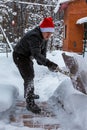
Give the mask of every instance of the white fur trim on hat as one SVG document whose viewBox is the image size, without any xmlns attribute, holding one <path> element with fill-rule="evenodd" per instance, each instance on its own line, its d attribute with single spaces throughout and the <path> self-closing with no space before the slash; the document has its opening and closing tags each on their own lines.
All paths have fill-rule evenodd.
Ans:
<svg viewBox="0 0 87 130">
<path fill-rule="evenodd" d="M 51 27 L 47 28 L 40 28 L 41 32 L 54 32 L 54 28 L 49 28 Z"/>
</svg>

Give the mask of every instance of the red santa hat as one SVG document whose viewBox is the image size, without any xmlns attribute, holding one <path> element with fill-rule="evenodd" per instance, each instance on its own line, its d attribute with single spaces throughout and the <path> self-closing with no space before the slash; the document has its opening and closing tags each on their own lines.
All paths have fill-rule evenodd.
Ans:
<svg viewBox="0 0 87 130">
<path fill-rule="evenodd" d="M 52 17 L 47 17 L 43 19 L 39 26 L 40 26 L 41 32 L 54 32 L 54 23 Z"/>
</svg>

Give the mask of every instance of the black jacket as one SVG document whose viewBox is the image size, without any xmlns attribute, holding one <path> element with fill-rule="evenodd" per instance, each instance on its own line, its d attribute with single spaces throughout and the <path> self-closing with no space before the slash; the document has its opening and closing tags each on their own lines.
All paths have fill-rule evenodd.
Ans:
<svg viewBox="0 0 87 130">
<path fill-rule="evenodd" d="M 36 28 L 26 33 L 24 37 L 18 42 L 14 49 L 14 53 L 15 51 L 16 53 L 24 55 L 24 56 L 30 58 L 28 57 L 32 56 L 36 59 L 38 63 L 46 66 L 46 61 L 47 63 L 48 59 L 46 59 L 47 42 L 48 41 L 44 40 L 41 32 L 39 27 L 36 27 Z"/>
</svg>

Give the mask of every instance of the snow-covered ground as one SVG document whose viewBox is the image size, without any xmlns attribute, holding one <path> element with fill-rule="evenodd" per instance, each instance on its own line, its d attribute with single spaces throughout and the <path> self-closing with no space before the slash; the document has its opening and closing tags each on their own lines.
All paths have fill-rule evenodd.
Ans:
<svg viewBox="0 0 87 130">
<path fill-rule="evenodd" d="M 58 72 L 57 73 L 49 71 L 47 67 L 38 65 L 36 61 L 34 59 L 35 80 L 34 78 L 35 88 L 35 93 L 39 94 L 41 96 L 40 97 L 39 101 L 42 102 L 42 101 L 46 101 L 52 105 L 52 107 L 58 116 L 58 123 L 60 124 L 60 128 L 57 130 L 87 130 L 87 96 L 84 94 L 74 89 L 71 81 L 69 77 L 65 76 L 62 74 Z M 8 54 L 8 58 L 7 59 L 6 54 L 0 54 L 0 130 L 10 130 L 8 129 L 15 130 L 27 130 L 31 129 L 38 130 L 43 130 L 42 128 L 38 129 L 40 128 L 17 127 L 5 122 L 2 118 L 1 113 L 10 109 L 13 105 L 17 97 L 18 98 L 23 99 L 24 101 L 23 94 L 24 92 L 23 81 L 14 63 L 13 64 L 12 53 Z M 47 57 L 59 65 L 59 67 L 64 69 L 66 67 L 61 54 L 63 52 L 61 51 L 54 51 L 50 53 L 48 53 Z M 79 70 L 84 72 L 87 73 L 87 65 L 86 60 L 87 62 L 87 56 L 83 57 L 74 53 L 68 53 L 66 54 L 72 55 L 77 59 L 79 66 Z M 58 103 L 58 99 L 59 100 L 64 104 L 64 107 L 62 108 L 60 103 Z M 86 81 L 87 77 L 85 76 L 85 87 L 87 83 Z M 45 119 L 44 121 L 43 119 L 43 125 L 44 123 Z M 83 80 L 84 82 L 84 79 L 82 79 Z"/>
</svg>

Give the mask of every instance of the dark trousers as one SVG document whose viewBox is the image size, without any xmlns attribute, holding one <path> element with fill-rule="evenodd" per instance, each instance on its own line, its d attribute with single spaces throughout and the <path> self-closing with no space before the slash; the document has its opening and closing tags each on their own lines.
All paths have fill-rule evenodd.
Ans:
<svg viewBox="0 0 87 130">
<path fill-rule="evenodd" d="M 26 57 L 23 55 L 19 54 L 15 52 L 13 52 L 13 58 L 14 62 L 16 65 L 24 81 L 24 96 L 26 99 L 29 93 L 32 94 L 34 93 L 34 80 L 33 82 L 34 78 L 34 74 L 33 63 L 31 59 Z"/>
</svg>

